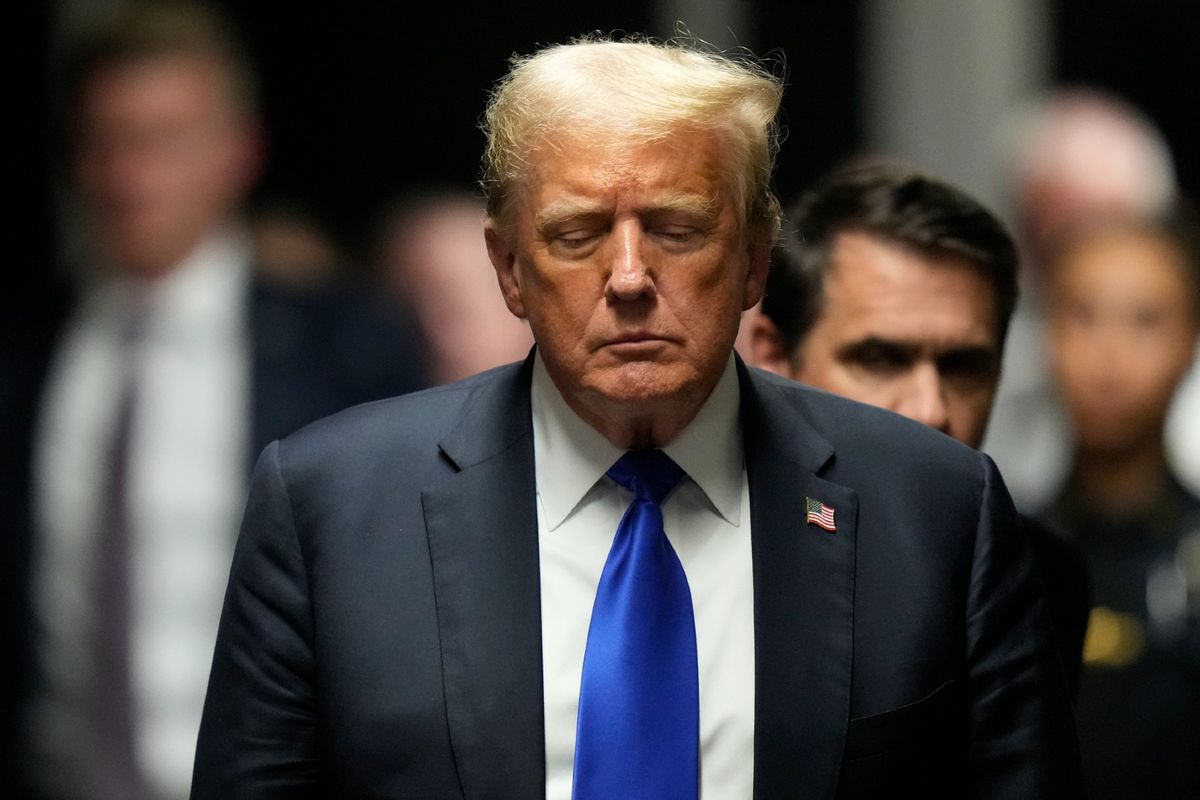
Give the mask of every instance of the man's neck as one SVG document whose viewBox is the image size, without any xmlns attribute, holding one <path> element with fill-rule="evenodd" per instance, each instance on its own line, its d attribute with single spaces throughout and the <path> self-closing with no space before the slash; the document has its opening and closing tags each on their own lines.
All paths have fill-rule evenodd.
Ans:
<svg viewBox="0 0 1200 800">
<path fill-rule="evenodd" d="M 1139 446 L 1119 452 L 1105 451 L 1090 451 L 1078 447 L 1070 482 L 1073 491 L 1089 508 L 1100 513 L 1134 516 L 1151 507 L 1170 481 L 1170 473 L 1166 461 L 1161 435 Z"/>
<path fill-rule="evenodd" d="M 240 246 L 248 246 L 249 235 L 240 222 L 232 218 L 218 221 L 193 238 L 141 254 L 139 258 L 124 260 L 111 256 L 100 260 L 106 274 L 129 285 L 150 288 L 162 283 L 178 272 L 204 252 L 236 243 Z"/>
</svg>

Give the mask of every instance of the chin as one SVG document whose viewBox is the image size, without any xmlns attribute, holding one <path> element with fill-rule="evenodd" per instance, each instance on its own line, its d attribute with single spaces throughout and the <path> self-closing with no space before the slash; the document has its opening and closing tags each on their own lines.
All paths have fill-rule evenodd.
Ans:
<svg viewBox="0 0 1200 800">
<path fill-rule="evenodd" d="M 1136 427 L 1109 420 L 1099 421 L 1092 420 L 1076 429 L 1076 445 L 1086 451 L 1098 454 L 1116 455 L 1126 452 L 1134 447 L 1142 439 Z"/>
<path fill-rule="evenodd" d="M 661 404 L 683 399 L 699 389 L 701 382 L 695 372 L 679 364 L 659 364 L 652 362 L 635 361 L 604 370 L 588 383 L 587 389 L 609 403 L 626 407 L 646 406 L 648 411 Z"/>
</svg>

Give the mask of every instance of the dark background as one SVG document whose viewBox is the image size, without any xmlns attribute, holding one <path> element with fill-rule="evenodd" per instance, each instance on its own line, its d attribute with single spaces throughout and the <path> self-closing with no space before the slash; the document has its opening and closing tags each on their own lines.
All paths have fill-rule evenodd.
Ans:
<svg viewBox="0 0 1200 800">
<path fill-rule="evenodd" d="M 1142 110 L 1159 126 L 1174 155 L 1178 179 L 1184 194 L 1195 202 L 1200 196 L 1200 2 L 1192 0 L 1057 0 L 1054 4 L 1056 77 L 1059 82 L 1099 86 L 1122 96 Z"/>
</svg>

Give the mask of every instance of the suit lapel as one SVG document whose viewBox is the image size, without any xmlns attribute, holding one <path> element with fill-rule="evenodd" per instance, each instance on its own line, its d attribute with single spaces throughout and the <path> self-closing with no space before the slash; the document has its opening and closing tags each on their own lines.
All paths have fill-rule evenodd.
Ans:
<svg viewBox="0 0 1200 800">
<path fill-rule="evenodd" d="M 421 493 L 431 557 L 442 652 L 445 697 L 451 740 L 464 797 L 545 797 L 545 779 L 539 561 L 529 388 L 532 360 L 503 379 L 481 384 L 457 428 L 441 442 L 442 453 L 458 471 L 450 479 Z"/>
<path fill-rule="evenodd" d="M 762 798 L 801 796 L 830 797 L 835 791 L 847 727 L 850 701 L 857 496 L 853 490 L 820 478 L 817 474 L 833 456 L 832 448 L 803 417 L 791 394 L 739 365 L 742 391 L 742 413 L 752 518 L 756 643 L 755 796 Z M 836 532 L 829 532 L 805 520 L 807 496 L 834 508 Z"/>
</svg>

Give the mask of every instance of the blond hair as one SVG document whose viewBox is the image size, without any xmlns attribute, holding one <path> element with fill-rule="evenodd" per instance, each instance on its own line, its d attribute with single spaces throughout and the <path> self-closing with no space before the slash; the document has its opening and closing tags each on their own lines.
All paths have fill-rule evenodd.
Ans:
<svg viewBox="0 0 1200 800">
<path fill-rule="evenodd" d="M 511 69 L 493 90 L 482 126 L 487 137 L 482 180 L 489 218 L 503 225 L 514 189 L 526 178 L 532 156 L 540 147 L 557 145 L 564 137 L 617 136 L 631 144 L 651 143 L 685 131 L 713 131 L 722 137 L 729 159 L 728 183 L 744 226 L 766 226 L 772 236 L 778 229 L 779 205 L 770 184 L 780 136 L 776 118 L 783 92 L 782 81 L 750 59 L 702 51 L 694 41 L 655 42 L 639 38 L 616 41 L 594 35 L 511 59 Z"/>
</svg>

